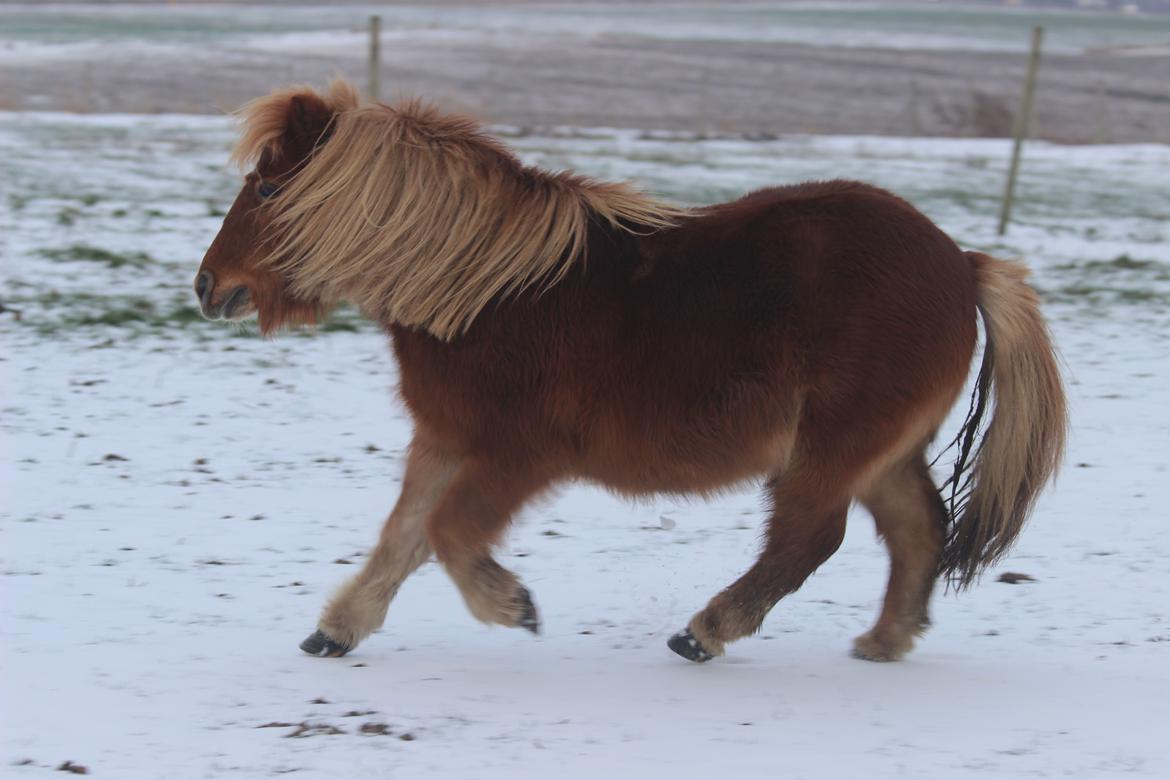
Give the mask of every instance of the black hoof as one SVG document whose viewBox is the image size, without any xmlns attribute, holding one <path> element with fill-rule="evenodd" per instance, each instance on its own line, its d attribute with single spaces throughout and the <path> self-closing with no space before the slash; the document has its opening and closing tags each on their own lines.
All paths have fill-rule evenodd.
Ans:
<svg viewBox="0 0 1170 780">
<path fill-rule="evenodd" d="M 677 654 L 691 662 L 702 663 L 712 660 L 715 656 L 704 648 L 702 646 L 689 629 L 684 629 L 671 637 L 668 641 L 668 647 Z"/>
<path fill-rule="evenodd" d="M 321 631 L 317 630 L 303 641 L 299 646 L 301 650 L 311 655 L 322 657 L 342 657 L 352 648 L 334 641 Z"/>
<path fill-rule="evenodd" d="M 521 617 L 516 625 L 529 631 L 535 635 L 539 635 L 540 631 L 540 622 L 536 608 L 531 598 L 530 592 L 525 588 L 521 586 L 516 594 L 515 599 L 522 609 Z"/>
</svg>

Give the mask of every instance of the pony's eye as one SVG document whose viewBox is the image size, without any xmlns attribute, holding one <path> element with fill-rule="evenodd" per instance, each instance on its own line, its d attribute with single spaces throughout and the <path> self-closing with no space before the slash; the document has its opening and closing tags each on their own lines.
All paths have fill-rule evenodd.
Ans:
<svg viewBox="0 0 1170 780">
<path fill-rule="evenodd" d="M 262 198 L 269 198 L 278 192 L 278 186 L 269 182 L 261 182 L 258 187 L 257 190 L 258 195 Z"/>
</svg>

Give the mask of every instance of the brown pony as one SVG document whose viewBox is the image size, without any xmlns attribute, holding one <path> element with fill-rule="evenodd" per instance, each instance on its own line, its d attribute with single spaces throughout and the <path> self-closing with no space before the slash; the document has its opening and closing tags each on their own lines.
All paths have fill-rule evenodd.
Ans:
<svg viewBox="0 0 1170 780">
<path fill-rule="evenodd" d="M 759 190 L 731 203 L 690 210 L 661 203 L 626 186 L 528 167 L 471 121 L 416 103 L 364 106 L 351 86 L 335 82 L 325 94 L 298 87 L 260 98 L 241 109 L 243 133 L 233 159 L 252 170 L 201 266 L 194 286 L 205 316 L 235 320 L 257 312 L 262 332 L 316 321 L 339 301 L 352 302 L 389 332 L 400 367 L 401 393 L 415 425 L 400 496 L 365 567 L 334 596 L 302 649 L 316 655 L 341 656 L 382 625 L 390 602 L 405 578 L 434 552 L 479 620 L 538 630 L 537 614 L 527 589 L 491 555 L 513 516 L 531 498 L 569 479 L 586 479 L 622 494 L 709 494 L 744 481 L 762 480 L 771 514 L 760 558 L 670 640 L 670 648 L 694 662 L 722 654 L 727 643 L 755 632 L 776 601 L 797 589 L 841 544 L 849 504 L 856 498 L 872 513 L 892 559 L 889 583 L 878 623 L 854 642 L 855 656 L 875 660 L 899 659 L 928 624 L 928 598 L 939 575 L 963 587 L 1008 550 L 1061 457 L 1066 424 L 1064 395 L 1047 330 L 1022 266 L 962 250 L 910 204 L 885 191 L 856 182 L 832 181 Z M 923 453 L 964 387 L 976 344 L 979 311 L 988 341 L 945 502 L 932 481 Z M 994 414 L 982 426 L 994 391 Z"/>
</svg>

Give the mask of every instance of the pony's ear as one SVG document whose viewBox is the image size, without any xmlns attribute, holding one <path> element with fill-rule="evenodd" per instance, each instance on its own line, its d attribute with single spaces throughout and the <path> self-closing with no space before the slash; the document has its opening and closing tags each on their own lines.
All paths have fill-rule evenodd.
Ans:
<svg viewBox="0 0 1170 780">
<path fill-rule="evenodd" d="M 302 92 L 292 95 L 289 99 L 282 145 L 286 156 L 294 160 L 301 160 L 309 156 L 318 143 L 324 138 L 332 122 L 333 112 L 321 97 L 311 92 Z"/>
<path fill-rule="evenodd" d="M 352 85 L 336 78 L 324 96 L 306 86 L 288 88 L 250 101 L 237 110 L 236 115 L 242 126 L 241 138 L 232 153 L 232 159 L 243 171 L 254 165 L 285 167 L 286 171 L 304 161 L 329 134 L 335 114 L 360 107 L 360 95 Z"/>
</svg>

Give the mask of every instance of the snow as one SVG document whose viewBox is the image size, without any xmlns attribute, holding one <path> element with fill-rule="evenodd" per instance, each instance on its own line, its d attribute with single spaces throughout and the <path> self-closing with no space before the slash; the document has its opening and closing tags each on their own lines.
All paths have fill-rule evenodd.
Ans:
<svg viewBox="0 0 1170 780">
<path fill-rule="evenodd" d="M 900 191 L 967 245 L 1030 261 L 1065 361 L 1074 428 L 1066 467 L 1011 556 L 968 593 L 935 597 L 935 625 L 904 663 L 878 665 L 850 659 L 848 643 L 876 617 L 888 564 L 867 516 L 856 511 L 841 551 L 724 658 L 696 667 L 670 654 L 664 641 L 753 560 L 761 512 L 754 490 L 739 491 L 712 501 L 647 500 L 632 505 L 580 484 L 523 513 L 499 557 L 530 586 L 545 625 L 541 637 L 476 624 L 439 567 L 428 563 L 401 590 L 384 629 L 342 660 L 317 660 L 297 651 L 329 593 L 357 567 L 396 495 L 409 424 L 394 396 L 395 368 L 378 330 L 343 312 L 334 328 L 262 341 L 249 331 L 193 319 L 190 280 L 239 182 L 224 166 L 231 126 L 221 118 L 0 114 L 1 204 L 0 335 L 0 760 L 4 777 L 34 777 L 72 760 L 95 776 L 118 778 L 387 777 L 687 777 L 722 772 L 744 777 L 1166 777 L 1170 772 L 1170 564 L 1166 519 L 1170 381 L 1170 206 L 1164 186 L 1170 148 L 1027 146 L 1016 223 L 1003 241 L 992 234 L 1008 145 L 1001 141 L 858 138 L 700 139 L 603 129 L 505 133 L 528 161 L 638 182 L 684 201 L 712 201 L 770 183 L 839 176 L 868 179 Z M 77 246 L 105 248 L 126 263 L 44 254 Z M 1036 582 L 1011 585 L 995 582 L 1002 571 L 1029 573 Z"/>
</svg>

